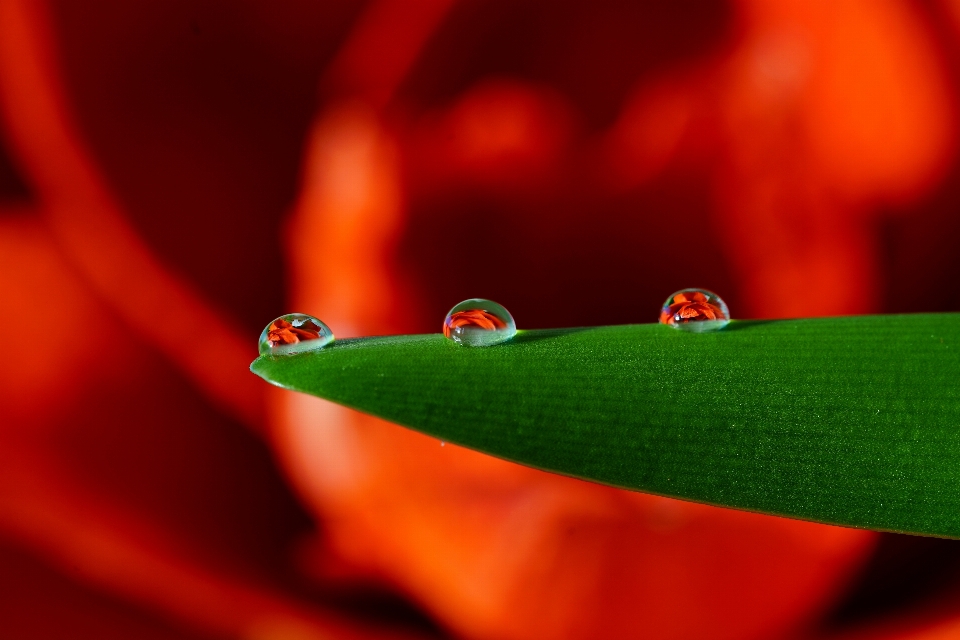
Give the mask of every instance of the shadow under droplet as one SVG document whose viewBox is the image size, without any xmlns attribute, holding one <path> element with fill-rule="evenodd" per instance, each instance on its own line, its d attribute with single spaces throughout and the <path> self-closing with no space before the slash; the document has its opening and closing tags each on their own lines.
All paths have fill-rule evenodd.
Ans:
<svg viewBox="0 0 960 640">
<path fill-rule="evenodd" d="M 780 320 L 745 320 L 741 321 L 733 321 L 720 331 L 724 333 L 732 331 L 738 331 L 747 330 L 764 325 L 780 322 Z"/>
<path fill-rule="evenodd" d="M 555 338 L 588 330 L 594 327 L 577 327 L 575 328 L 549 329 L 541 330 L 525 330 L 517 333 L 507 344 L 512 343 L 522 343 L 535 342 Z"/>
</svg>

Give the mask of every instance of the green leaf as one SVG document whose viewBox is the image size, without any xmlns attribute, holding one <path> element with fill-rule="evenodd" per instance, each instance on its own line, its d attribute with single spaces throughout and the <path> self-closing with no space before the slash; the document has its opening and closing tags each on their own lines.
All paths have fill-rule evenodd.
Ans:
<svg viewBox="0 0 960 640">
<path fill-rule="evenodd" d="M 511 342 L 488 348 L 460 347 L 437 334 L 342 340 L 313 353 L 257 359 L 250 368 L 270 383 L 332 400 L 448 441 L 537 468 L 620 487 L 713 504 L 849 526 L 960 538 L 960 313 L 734 322 L 720 332 L 692 334 L 655 324 L 520 332 Z"/>
</svg>

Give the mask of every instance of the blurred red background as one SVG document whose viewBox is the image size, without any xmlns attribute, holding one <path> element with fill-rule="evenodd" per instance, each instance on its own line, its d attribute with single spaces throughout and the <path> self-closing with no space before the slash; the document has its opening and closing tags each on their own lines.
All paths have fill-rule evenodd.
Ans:
<svg viewBox="0 0 960 640">
<path fill-rule="evenodd" d="M 437 331 L 447 308 L 467 297 L 491 297 L 511 309 L 521 328 L 651 322 L 668 293 L 692 285 L 719 291 L 737 318 L 960 310 L 958 99 L 960 95 L 960 3 L 749 1 L 675 3 L 398 0 L 265 3 L 0 0 L 0 316 L 12 341 L 0 364 L 0 632 L 3 638 L 588 638 L 954 638 L 960 632 L 960 550 L 955 542 L 858 531 L 743 513 L 606 488 L 506 464 L 313 399 L 272 389 L 247 371 L 261 327 L 279 314 L 297 310 L 321 317 L 340 336 Z"/>
</svg>

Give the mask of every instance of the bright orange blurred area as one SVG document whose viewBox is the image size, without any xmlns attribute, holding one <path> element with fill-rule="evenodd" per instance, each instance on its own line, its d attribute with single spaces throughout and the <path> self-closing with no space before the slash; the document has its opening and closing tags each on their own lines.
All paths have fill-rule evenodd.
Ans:
<svg viewBox="0 0 960 640">
<path fill-rule="evenodd" d="M 95 638 L 301 640 L 313 638 L 518 639 L 638 638 L 935 640 L 960 634 L 960 546 L 954 541 L 881 534 L 722 509 L 586 483 L 494 459 L 313 398 L 271 388 L 247 371 L 262 327 L 281 314 L 299 311 L 320 317 L 339 337 L 440 331 L 444 313 L 458 301 L 483 295 L 508 307 L 522 329 L 653 322 L 666 295 L 689 286 L 719 291 L 736 319 L 874 313 L 960 311 L 960 137 L 960 4 L 789 0 L 670 3 L 345 0 L 317 3 L 0 0 L 0 319 L 13 337 L 0 365 L 0 637 L 14 639 Z"/>
</svg>

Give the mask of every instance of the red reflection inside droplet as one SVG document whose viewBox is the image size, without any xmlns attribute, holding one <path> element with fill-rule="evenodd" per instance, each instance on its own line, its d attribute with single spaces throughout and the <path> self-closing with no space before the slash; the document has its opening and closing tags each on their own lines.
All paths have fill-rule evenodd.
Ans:
<svg viewBox="0 0 960 640">
<path fill-rule="evenodd" d="M 460 311 L 452 314 L 445 319 L 443 327 L 443 333 L 445 337 L 450 338 L 453 331 L 465 327 L 474 327 L 485 330 L 496 330 L 505 329 L 507 325 L 503 320 L 494 314 L 484 310 L 478 309 Z"/>
<path fill-rule="evenodd" d="M 710 302 L 706 294 L 698 291 L 689 291 L 676 294 L 672 299 L 672 303 L 665 305 L 661 312 L 659 321 L 663 324 L 672 325 L 688 322 L 714 320 L 728 320 L 727 316 L 720 307 Z"/>
<path fill-rule="evenodd" d="M 267 332 L 267 339 L 272 347 L 276 347 L 284 345 L 294 344 L 305 341 L 319 339 L 323 333 L 323 328 L 308 319 L 298 326 L 279 317 L 278 319 L 272 322 Z"/>
</svg>

